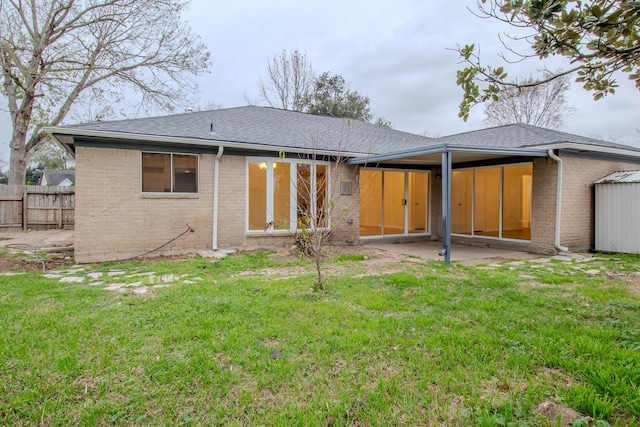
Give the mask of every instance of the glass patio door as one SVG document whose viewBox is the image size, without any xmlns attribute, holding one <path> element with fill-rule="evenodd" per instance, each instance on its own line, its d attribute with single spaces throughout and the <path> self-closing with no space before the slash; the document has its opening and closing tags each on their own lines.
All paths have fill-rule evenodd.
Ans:
<svg viewBox="0 0 640 427">
<path fill-rule="evenodd" d="M 360 236 L 365 237 L 394 235 L 399 236 L 413 234 L 428 233 L 428 172 L 387 171 L 363 169 L 360 172 Z"/>
</svg>

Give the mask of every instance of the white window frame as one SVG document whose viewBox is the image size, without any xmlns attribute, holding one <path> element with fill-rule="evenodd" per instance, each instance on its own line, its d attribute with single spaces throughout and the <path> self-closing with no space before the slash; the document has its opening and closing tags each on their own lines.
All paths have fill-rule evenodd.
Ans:
<svg viewBox="0 0 640 427">
<path fill-rule="evenodd" d="M 198 154 L 174 152 L 146 151 L 140 151 L 140 191 L 142 195 L 161 195 L 165 196 L 176 195 L 199 195 L 200 191 L 200 181 L 199 177 L 200 171 L 200 155 Z M 155 154 L 170 155 L 170 184 L 171 192 L 148 192 L 143 190 L 143 178 L 144 174 L 143 167 L 143 154 Z M 174 180 L 173 155 L 190 156 L 196 157 L 197 163 L 196 182 L 197 192 L 174 192 Z"/>
<path fill-rule="evenodd" d="M 247 205 L 245 223 L 245 230 L 247 234 L 288 234 L 298 232 L 297 223 L 297 196 L 298 192 L 297 183 L 297 175 L 298 165 L 311 165 L 310 181 L 310 185 L 314 192 L 311 198 L 311 211 L 314 218 L 317 211 L 316 200 L 317 202 L 316 189 L 317 185 L 316 170 L 317 165 L 327 165 L 326 197 L 327 201 L 331 194 L 331 162 L 316 160 L 255 157 L 247 157 L 245 167 L 246 183 L 245 192 L 246 196 L 245 205 Z M 266 224 L 272 224 L 266 229 L 249 229 L 249 197 L 250 199 L 249 166 L 250 163 L 266 163 Z M 289 228 L 285 229 L 274 229 L 273 225 L 275 208 L 274 203 L 274 184 L 273 163 L 286 163 L 290 164 L 290 199 Z M 325 230 L 331 228 L 331 215 L 329 212 L 327 226 L 319 229 Z"/>
</svg>

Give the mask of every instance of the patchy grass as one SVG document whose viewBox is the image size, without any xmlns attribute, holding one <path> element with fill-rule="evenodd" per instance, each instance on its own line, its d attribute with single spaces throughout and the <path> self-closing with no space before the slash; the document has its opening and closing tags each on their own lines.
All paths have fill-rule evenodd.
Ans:
<svg viewBox="0 0 640 427">
<path fill-rule="evenodd" d="M 602 425 L 638 425 L 640 416 L 640 257 L 604 256 L 587 263 L 554 260 L 506 262 L 497 266 L 469 266 L 406 262 L 399 273 L 354 277 L 367 270 L 368 256 L 340 256 L 328 262 L 328 291 L 312 292 L 313 268 L 308 262 L 282 260 L 265 251 L 232 256 L 214 263 L 202 258 L 180 261 L 114 263 L 92 266 L 86 270 L 105 272 L 104 286 L 60 282 L 35 271 L 0 279 L 0 425 L 476 425 L 481 426 L 588 425 L 587 415 Z M 154 290 L 152 298 L 104 290 L 113 281 L 138 281 L 143 273 L 194 278 L 190 283 L 177 282 Z M 115 270 L 123 270 L 123 275 L 107 276 Z M 276 270 L 276 276 L 261 273 Z"/>
</svg>

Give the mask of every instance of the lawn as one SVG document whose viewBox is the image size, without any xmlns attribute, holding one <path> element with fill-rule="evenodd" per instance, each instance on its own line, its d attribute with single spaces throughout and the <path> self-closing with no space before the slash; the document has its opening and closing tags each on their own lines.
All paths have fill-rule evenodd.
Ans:
<svg viewBox="0 0 640 427">
<path fill-rule="evenodd" d="M 308 262 L 265 252 L 239 254 L 214 262 L 202 258 L 148 263 L 136 262 L 88 266 L 59 276 L 44 277 L 42 271 L 0 276 L 0 425 L 416 425 L 477 426 L 640 425 L 640 256 L 600 256 L 589 262 L 547 259 L 469 266 L 399 260 L 387 274 L 370 274 L 380 266 L 368 256 L 344 255 L 327 260 L 326 292 L 313 292 L 313 266 Z"/>
</svg>

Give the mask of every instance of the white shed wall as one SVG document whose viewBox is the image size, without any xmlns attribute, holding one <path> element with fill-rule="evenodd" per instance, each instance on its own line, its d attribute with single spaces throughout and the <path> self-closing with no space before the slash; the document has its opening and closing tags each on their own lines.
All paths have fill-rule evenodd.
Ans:
<svg viewBox="0 0 640 427">
<path fill-rule="evenodd" d="M 595 184 L 595 247 L 596 251 L 630 253 L 640 253 L 640 183 L 623 183 Z"/>
</svg>

